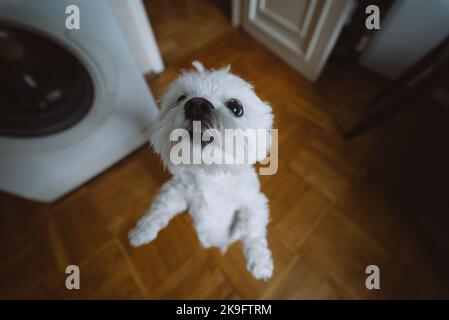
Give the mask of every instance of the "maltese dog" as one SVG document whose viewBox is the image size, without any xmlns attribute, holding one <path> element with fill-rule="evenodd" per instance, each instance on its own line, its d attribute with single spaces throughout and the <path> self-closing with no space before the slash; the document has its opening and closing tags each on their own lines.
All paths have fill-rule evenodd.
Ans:
<svg viewBox="0 0 449 320">
<path fill-rule="evenodd" d="M 162 100 L 161 109 L 151 131 L 151 145 L 173 177 L 165 183 L 150 209 L 138 222 L 135 228 L 128 233 L 132 246 L 138 246 L 151 242 L 173 217 L 188 209 L 201 243 L 206 248 L 219 247 L 224 254 L 229 244 L 241 239 L 248 270 L 255 278 L 266 280 L 271 278 L 273 270 L 272 256 L 267 241 L 267 225 L 269 221 L 269 213 L 267 197 L 261 192 L 258 177 L 253 165 L 257 161 L 262 161 L 268 154 L 270 147 L 270 131 L 273 121 L 272 108 L 256 96 L 251 85 L 230 72 L 229 66 L 218 70 L 206 70 L 201 63 L 193 61 L 194 71 L 184 71 L 171 85 Z M 228 147 L 230 143 L 225 132 L 229 129 L 241 132 L 265 132 L 261 139 L 251 139 L 246 136 L 244 143 L 230 151 Z M 223 161 L 202 161 L 205 152 L 214 159 Z M 236 161 L 241 151 L 245 151 L 245 161 Z M 195 150 L 200 152 L 200 159 L 195 159 Z M 178 154 L 182 154 L 181 162 Z"/>
</svg>

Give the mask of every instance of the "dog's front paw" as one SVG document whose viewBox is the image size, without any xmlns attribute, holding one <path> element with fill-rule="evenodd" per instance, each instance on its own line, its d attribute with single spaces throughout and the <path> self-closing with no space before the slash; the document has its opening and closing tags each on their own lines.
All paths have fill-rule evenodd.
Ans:
<svg viewBox="0 0 449 320">
<path fill-rule="evenodd" d="M 155 239 L 158 233 L 159 229 L 159 228 L 154 225 L 138 225 L 128 233 L 129 240 L 132 246 L 137 247 L 148 243 Z"/>
<path fill-rule="evenodd" d="M 267 281 L 272 277 L 273 269 L 273 261 L 271 256 L 271 252 L 268 250 L 258 257 L 253 257 L 256 258 L 251 261 L 250 260 L 247 267 L 250 273 L 257 279 Z"/>
</svg>

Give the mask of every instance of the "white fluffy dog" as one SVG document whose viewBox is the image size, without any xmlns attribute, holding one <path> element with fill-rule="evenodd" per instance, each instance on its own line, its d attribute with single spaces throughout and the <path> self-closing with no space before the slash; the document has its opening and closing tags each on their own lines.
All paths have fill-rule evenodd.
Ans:
<svg viewBox="0 0 449 320">
<path fill-rule="evenodd" d="M 205 129 L 212 128 L 221 133 L 225 129 L 264 130 L 268 131 L 272 126 L 273 118 L 271 107 L 256 96 L 251 85 L 229 71 L 229 67 L 217 70 L 205 70 L 201 63 L 193 62 L 196 71 L 183 72 L 171 85 L 163 99 L 160 112 L 152 130 L 150 141 L 155 152 L 159 154 L 164 164 L 173 176 L 163 187 L 148 212 L 138 221 L 137 225 L 129 234 L 130 241 L 133 246 L 140 246 L 155 239 L 159 231 L 165 227 L 174 216 L 188 209 L 202 245 L 207 248 L 213 246 L 221 248 L 223 253 L 229 245 L 237 240 L 242 240 L 248 269 L 255 278 L 267 280 L 272 277 L 273 267 L 271 252 L 268 246 L 266 228 L 269 221 L 269 212 L 267 199 L 261 191 L 257 174 L 251 162 L 243 165 L 175 165 L 171 159 L 171 150 L 175 143 L 170 137 L 174 129 L 185 129 L 191 137 L 193 130 L 193 121 L 201 121 L 201 131 L 204 135 Z M 209 144 L 219 151 L 223 147 L 216 139 L 200 143 L 202 149 Z M 269 142 L 263 155 L 253 160 L 262 160 L 269 150 Z M 252 142 L 246 142 L 244 147 L 250 149 L 256 148 Z M 238 170 L 227 170 L 230 166 Z"/>
</svg>

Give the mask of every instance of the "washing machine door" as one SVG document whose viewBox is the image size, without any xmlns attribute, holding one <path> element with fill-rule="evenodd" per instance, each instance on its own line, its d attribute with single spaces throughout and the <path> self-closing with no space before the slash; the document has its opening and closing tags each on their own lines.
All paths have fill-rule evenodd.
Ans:
<svg viewBox="0 0 449 320">
<path fill-rule="evenodd" d="M 40 33 L 16 23 L 0 22 L 0 85 L 0 135 L 11 137 L 35 137 L 53 134 L 63 131 L 76 124 L 86 116 L 92 106 L 94 94 L 94 86 L 89 73 L 82 62 L 62 45 Z"/>
<path fill-rule="evenodd" d="M 74 105 L 82 106 L 72 123 L 64 123 L 52 133 L 47 127 L 33 136 L 31 131 L 14 131 L 10 128 L 0 136 L 0 190 L 41 201 L 54 201 L 109 167 L 147 141 L 148 131 L 157 114 L 156 104 L 146 83 L 139 70 L 107 0 L 42 0 L 36 1 L 22 0 L 2 1 L 0 3 L 0 21 L 4 21 L 2 40 L 8 49 L 0 53 L 4 59 L 12 59 L 23 66 L 12 78 L 19 83 L 7 85 L 14 89 L 21 85 L 26 87 L 21 90 L 31 90 L 42 85 L 44 89 L 31 98 L 21 97 L 30 111 L 39 114 L 40 108 L 56 112 L 67 111 L 51 103 L 72 95 Z M 67 15 L 64 10 L 70 5 L 78 5 L 81 11 L 80 29 L 67 30 L 65 22 Z M 23 54 L 32 54 L 25 44 L 19 45 L 25 37 L 30 44 L 38 38 L 42 46 L 31 60 L 24 59 Z M 24 110 L 11 110 L 8 105 L 3 108 L 9 121 L 26 121 L 26 117 L 12 119 L 14 115 L 23 116 Z M 38 60 L 55 78 L 43 79 L 39 72 Z M 49 59 L 49 55 L 59 52 L 56 58 Z M 64 83 L 64 75 L 69 77 Z M 79 86 L 78 81 L 85 81 Z M 6 99 L 13 99 L 7 94 Z"/>
<path fill-rule="evenodd" d="M 78 3 L 82 5 L 87 1 L 28 1 L 17 0 L 3 2 L 0 7 L 0 68 L 3 72 L 0 76 L 0 82 L 3 92 L 0 96 L 0 147 L 11 152 L 31 152 L 43 148 L 47 149 L 63 144 L 75 143 L 97 128 L 113 111 L 115 104 L 113 97 L 118 85 L 117 59 L 114 59 L 104 42 L 110 39 L 99 39 L 87 31 L 95 26 L 83 25 L 84 30 L 69 30 L 65 28 L 65 9 L 69 4 Z M 40 138 L 30 140 L 22 138 Z"/>
</svg>

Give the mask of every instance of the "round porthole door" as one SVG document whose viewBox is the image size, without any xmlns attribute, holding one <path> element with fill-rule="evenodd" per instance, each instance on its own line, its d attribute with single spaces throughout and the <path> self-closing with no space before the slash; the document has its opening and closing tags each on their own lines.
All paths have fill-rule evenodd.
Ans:
<svg viewBox="0 0 449 320">
<path fill-rule="evenodd" d="M 82 62 L 74 55 L 55 41 L 43 34 L 16 25 L 0 23 L 0 77 L 0 135 L 12 137 L 35 137 L 55 134 L 71 127 L 83 119 L 92 106 L 94 98 L 94 87 L 91 77 Z"/>
</svg>

